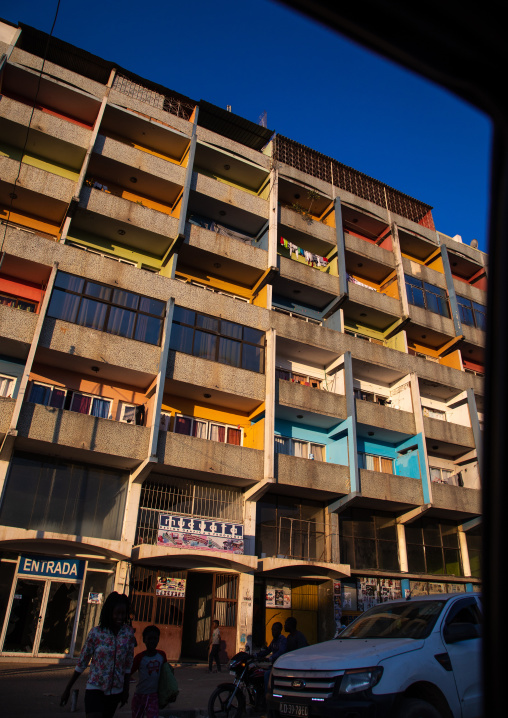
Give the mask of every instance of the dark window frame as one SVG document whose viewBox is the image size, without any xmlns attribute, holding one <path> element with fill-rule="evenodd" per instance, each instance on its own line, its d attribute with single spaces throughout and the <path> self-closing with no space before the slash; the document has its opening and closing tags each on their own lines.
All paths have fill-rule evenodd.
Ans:
<svg viewBox="0 0 508 718">
<path fill-rule="evenodd" d="M 433 522 L 429 524 L 424 520 L 419 520 L 412 528 L 416 529 L 420 531 L 421 541 L 415 541 L 409 535 L 406 527 L 406 542 L 408 557 L 408 569 L 410 573 L 415 573 L 430 574 L 438 576 L 463 576 L 463 567 L 458 534 L 455 526 L 439 521 Z M 424 564 L 424 571 L 414 569 L 410 566 L 411 547 L 421 547 Z M 447 551 L 457 551 L 459 573 L 447 573 Z M 435 553 L 439 550 L 441 553 L 441 558 L 442 572 L 436 572 L 429 569 L 430 554 Z M 439 528 L 439 541 L 431 539 L 431 535 L 437 525 Z M 456 544 L 454 545 L 444 537 L 453 535 L 456 537 Z M 449 529 L 455 528 L 455 533 L 450 534 Z"/>
<path fill-rule="evenodd" d="M 191 351 L 187 353 L 173 344 L 174 336 L 173 330 L 171 333 L 170 346 L 172 350 L 188 354 L 192 356 L 200 356 L 195 347 L 196 333 L 211 335 L 216 338 L 214 350 L 214 358 L 208 359 L 207 360 L 262 374 L 265 370 L 265 354 L 266 338 L 265 333 L 247 326 L 241 324 L 193 310 L 188 310 L 184 307 L 179 307 L 175 306 L 175 313 L 173 316 L 173 326 L 180 326 L 192 330 Z M 237 363 L 233 364 L 220 360 L 221 339 L 233 342 L 237 342 L 240 346 L 239 358 Z M 260 349 L 260 369 L 250 369 L 243 366 L 244 354 L 243 346 L 254 347 Z M 223 322 L 230 325 L 235 325 L 242 328 L 242 338 L 239 339 L 221 330 Z M 175 317 L 177 310 L 181 310 L 191 312 L 194 316 L 194 323 L 192 324 Z M 262 335 L 261 341 L 257 343 L 244 338 L 245 331 L 259 331 Z M 198 325 L 198 318 L 210 319 L 214 324 L 216 322 L 217 329 L 213 329 L 205 325 L 201 326 Z"/>
<path fill-rule="evenodd" d="M 127 290 L 65 272 L 59 271 L 57 275 L 57 280 L 61 277 L 66 276 L 78 280 L 82 280 L 82 285 L 80 291 L 59 286 L 55 283 L 47 314 L 50 317 L 81 326 L 89 326 L 79 321 L 79 317 L 85 302 L 93 302 L 104 305 L 106 309 L 102 323 L 102 327 L 95 330 L 155 346 L 160 346 L 166 312 L 166 306 L 163 301 Z M 57 296 L 56 291 L 78 297 L 78 302 L 75 308 L 73 321 L 67 318 L 62 319 L 58 312 L 52 309 L 53 300 Z M 130 334 L 117 333 L 108 330 L 109 321 L 112 310 L 120 310 L 134 314 L 134 320 Z M 136 338 L 139 319 L 145 317 L 160 321 L 157 342 Z M 115 291 L 124 292 L 138 299 L 137 308 L 120 304 L 112 300 Z M 142 299 L 159 303 L 161 307 L 161 314 L 156 314 L 138 309 Z M 105 299 L 86 292 L 89 284 L 96 285 L 109 290 L 109 299 Z"/>
<path fill-rule="evenodd" d="M 349 563 L 356 570 L 400 571 L 400 558 L 398 550 L 398 542 L 396 532 L 395 517 L 387 513 L 361 510 L 366 512 L 361 514 L 357 511 L 346 512 L 339 517 L 339 541 L 342 552 L 347 543 L 352 548 L 353 554 Z M 357 560 L 360 555 L 359 549 L 362 541 L 373 541 L 375 545 L 376 566 L 369 566 L 357 564 Z M 383 565 L 383 558 L 386 554 L 381 549 L 394 549 L 397 559 L 398 568 L 388 568 Z M 381 536 L 382 529 L 378 525 L 383 519 L 393 524 L 394 538 L 386 538 Z M 366 525 L 370 526 L 370 531 L 364 531 Z M 367 524 L 365 518 L 369 518 Z"/>
<path fill-rule="evenodd" d="M 450 318 L 450 308 L 447 293 L 444 289 L 415 278 L 405 273 L 405 285 L 408 302 L 414 306 L 420 307 L 444 317 Z M 415 301 L 414 289 L 418 290 L 422 295 L 423 303 Z M 428 300 L 431 299 L 446 311 L 436 311 Z"/>
<path fill-rule="evenodd" d="M 482 331 L 486 331 L 487 313 L 487 307 L 457 294 L 457 303 L 458 301 L 460 319 L 462 323 L 468 326 L 472 326 Z M 468 321 L 466 312 L 470 312 L 471 314 L 472 321 Z"/>
</svg>

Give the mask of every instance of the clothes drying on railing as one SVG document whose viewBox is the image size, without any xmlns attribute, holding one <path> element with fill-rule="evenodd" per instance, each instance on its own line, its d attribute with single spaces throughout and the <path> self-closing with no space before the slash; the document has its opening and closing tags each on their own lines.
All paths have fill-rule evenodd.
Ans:
<svg viewBox="0 0 508 718">
<path fill-rule="evenodd" d="M 347 274 L 347 281 L 358 285 L 374 291 L 379 291 L 374 287 L 372 287 L 358 280 L 349 274 Z"/>
<path fill-rule="evenodd" d="M 251 244 L 253 238 L 219 223 L 212 219 L 196 214 L 191 214 L 188 219 L 189 223 L 202 227 L 211 231 L 215 231 L 216 233 L 236 239 L 245 243 Z"/>
<path fill-rule="evenodd" d="M 302 256 L 306 259 L 308 264 L 314 266 L 315 263 L 320 267 L 324 267 L 328 266 L 328 259 L 315 254 L 303 249 L 299 247 L 295 244 L 281 237 L 280 240 L 280 244 L 290 251 L 290 255 L 294 253 L 298 256 Z"/>
</svg>

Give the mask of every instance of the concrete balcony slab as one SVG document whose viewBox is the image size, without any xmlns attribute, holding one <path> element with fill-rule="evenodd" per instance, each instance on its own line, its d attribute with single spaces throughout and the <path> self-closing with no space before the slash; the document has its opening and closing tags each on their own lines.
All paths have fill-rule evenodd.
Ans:
<svg viewBox="0 0 508 718">
<path fill-rule="evenodd" d="M 374 505 L 368 502 L 375 501 L 377 508 L 389 511 L 400 511 L 424 504 L 421 480 L 417 479 L 362 469 L 360 473 L 361 487 L 361 496 L 359 500 L 365 507 Z"/>
<path fill-rule="evenodd" d="M 432 513 L 442 518 L 449 519 L 456 521 L 465 521 L 476 516 L 480 516 L 482 512 L 482 495 L 480 490 L 444 484 L 432 483 Z"/>
<path fill-rule="evenodd" d="M 282 279 L 311 287 L 312 289 L 326 294 L 329 302 L 335 296 L 339 296 L 339 278 L 327 272 L 324 272 L 298 261 L 279 256 L 278 261 L 280 269 L 280 275 Z"/>
<path fill-rule="evenodd" d="M 395 258 L 393 253 L 377 245 L 345 232 L 345 242 L 346 258 L 348 253 L 354 254 L 355 257 L 359 256 L 376 264 L 382 265 L 384 267 L 391 270 L 395 269 Z M 386 276 L 386 271 L 382 274 Z"/>
<path fill-rule="evenodd" d="M 385 406 L 371 402 L 357 399 L 356 402 L 357 422 L 363 425 L 377 427 L 392 432 L 403 435 L 412 435 L 416 433 L 415 420 L 412 413 Z"/>
<path fill-rule="evenodd" d="M 276 483 L 274 487 L 274 492 L 288 494 L 296 496 L 314 498 L 318 497 L 323 501 L 350 493 L 350 482 L 349 467 L 340 465 L 280 454 L 275 454 L 275 467 Z"/>
<path fill-rule="evenodd" d="M 278 404 L 281 406 L 291 407 L 315 414 L 328 416 L 332 418 L 331 425 L 347 418 L 346 399 L 344 395 L 338 394 L 288 381 L 279 379 L 276 387 Z"/>
<path fill-rule="evenodd" d="M 233 570 L 242 573 L 250 573 L 256 570 L 258 563 L 257 556 L 244 555 L 221 551 L 209 551 L 173 548 L 143 544 L 138 546 L 134 546 L 132 552 L 132 559 L 142 565 L 169 566 L 180 569 L 216 568 Z"/>
<path fill-rule="evenodd" d="M 335 579 L 346 578 L 350 576 L 350 566 L 346 564 L 338 564 L 330 562 L 271 557 L 259 559 L 257 569 L 257 573 L 266 574 L 272 573 L 278 577 L 320 579 L 330 578 Z"/>
<path fill-rule="evenodd" d="M 280 214 L 279 227 L 280 231 L 285 238 L 297 244 L 302 240 L 308 244 L 311 238 L 325 244 L 324 249 L 330 250 L 336 246 L 336 236 L 334 228 L 323 223 L 309 218 L 304 217 L 295 211 L 287 207 L 280 207 Z M 307 247 L 311 251 L 315 251 L 311 246 Z"/>
<path fill-rule="evenodd" d="M 269 207 L 268 201 L 248 192 L 197 172 L 193 172 L 191 184 L 191 191 L 206 198 L 212 198 L 226 205 L 238 208 L 246 212 L 266 221 L 268 219 Z"/>
<path fill-rule="evenodd" d="M 10 307 L 0 304 L 0 339 L 2 344 L 8 341 L 21 345 L 25 345 L 27 351 L 32 341 L 38 318 L 37 314 Z"/>
<path fill-rule="evenodd" d="M 13 411 L 15 403 L 15 399 L 11 398 L 4 397 L 0 397 L 0 441 L 2 440 L 9 429 Z"/>
<path fill-rule="evenodd" d="M 475 448 L 474 438 L 472 428 L 458 424 L 429 417 L 424 417 L 424 427 L 425 437 L 446 443 L 458 445 L 457 447 Z"/>
</svg>

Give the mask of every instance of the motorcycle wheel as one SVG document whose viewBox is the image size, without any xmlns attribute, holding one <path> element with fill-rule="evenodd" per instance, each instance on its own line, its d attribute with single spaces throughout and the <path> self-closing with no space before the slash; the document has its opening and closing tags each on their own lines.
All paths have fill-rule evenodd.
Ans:
<svg viewBox="0 0 508 718">
<path fill-rule="evenodd" d="M 235 689 L 235 685 L 230 682 L 225 684 L 221 684 L 214 690 L 209 699 L 208 704 L 208 718 L 241 718 L 245 710 L 245 699 L 242 690 L 238 688 L 232 701 L 230 702 L 231 697 Z"/>
</svg>

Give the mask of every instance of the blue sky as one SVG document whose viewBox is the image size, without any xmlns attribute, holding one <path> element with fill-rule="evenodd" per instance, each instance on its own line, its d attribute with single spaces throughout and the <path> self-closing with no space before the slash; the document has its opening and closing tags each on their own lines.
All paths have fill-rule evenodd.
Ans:
<svg viewBox="0 0 508 718">
<path fill-rule="evenodd" d="M 435 207 L 433 213 L 437 229 L 449 235 L 460 234 L 466 244 L 476 237 L 482 250 L 486 250 L 491 124 L 486 116 L 440 88 L 270 0 L 189 0 L 185 3 L 156 0 L 146 3 L 129 0 L 89 0 L 83 4 L 61 0 L 54 35 L 196 100 L 205 99 L 256 122 L 266 109 L 269 128 L 345 163 Z M 24 22 L 49 33 L 58 0 L 3 0 L 0 16 L 12 22 Z"/>
</svg>

